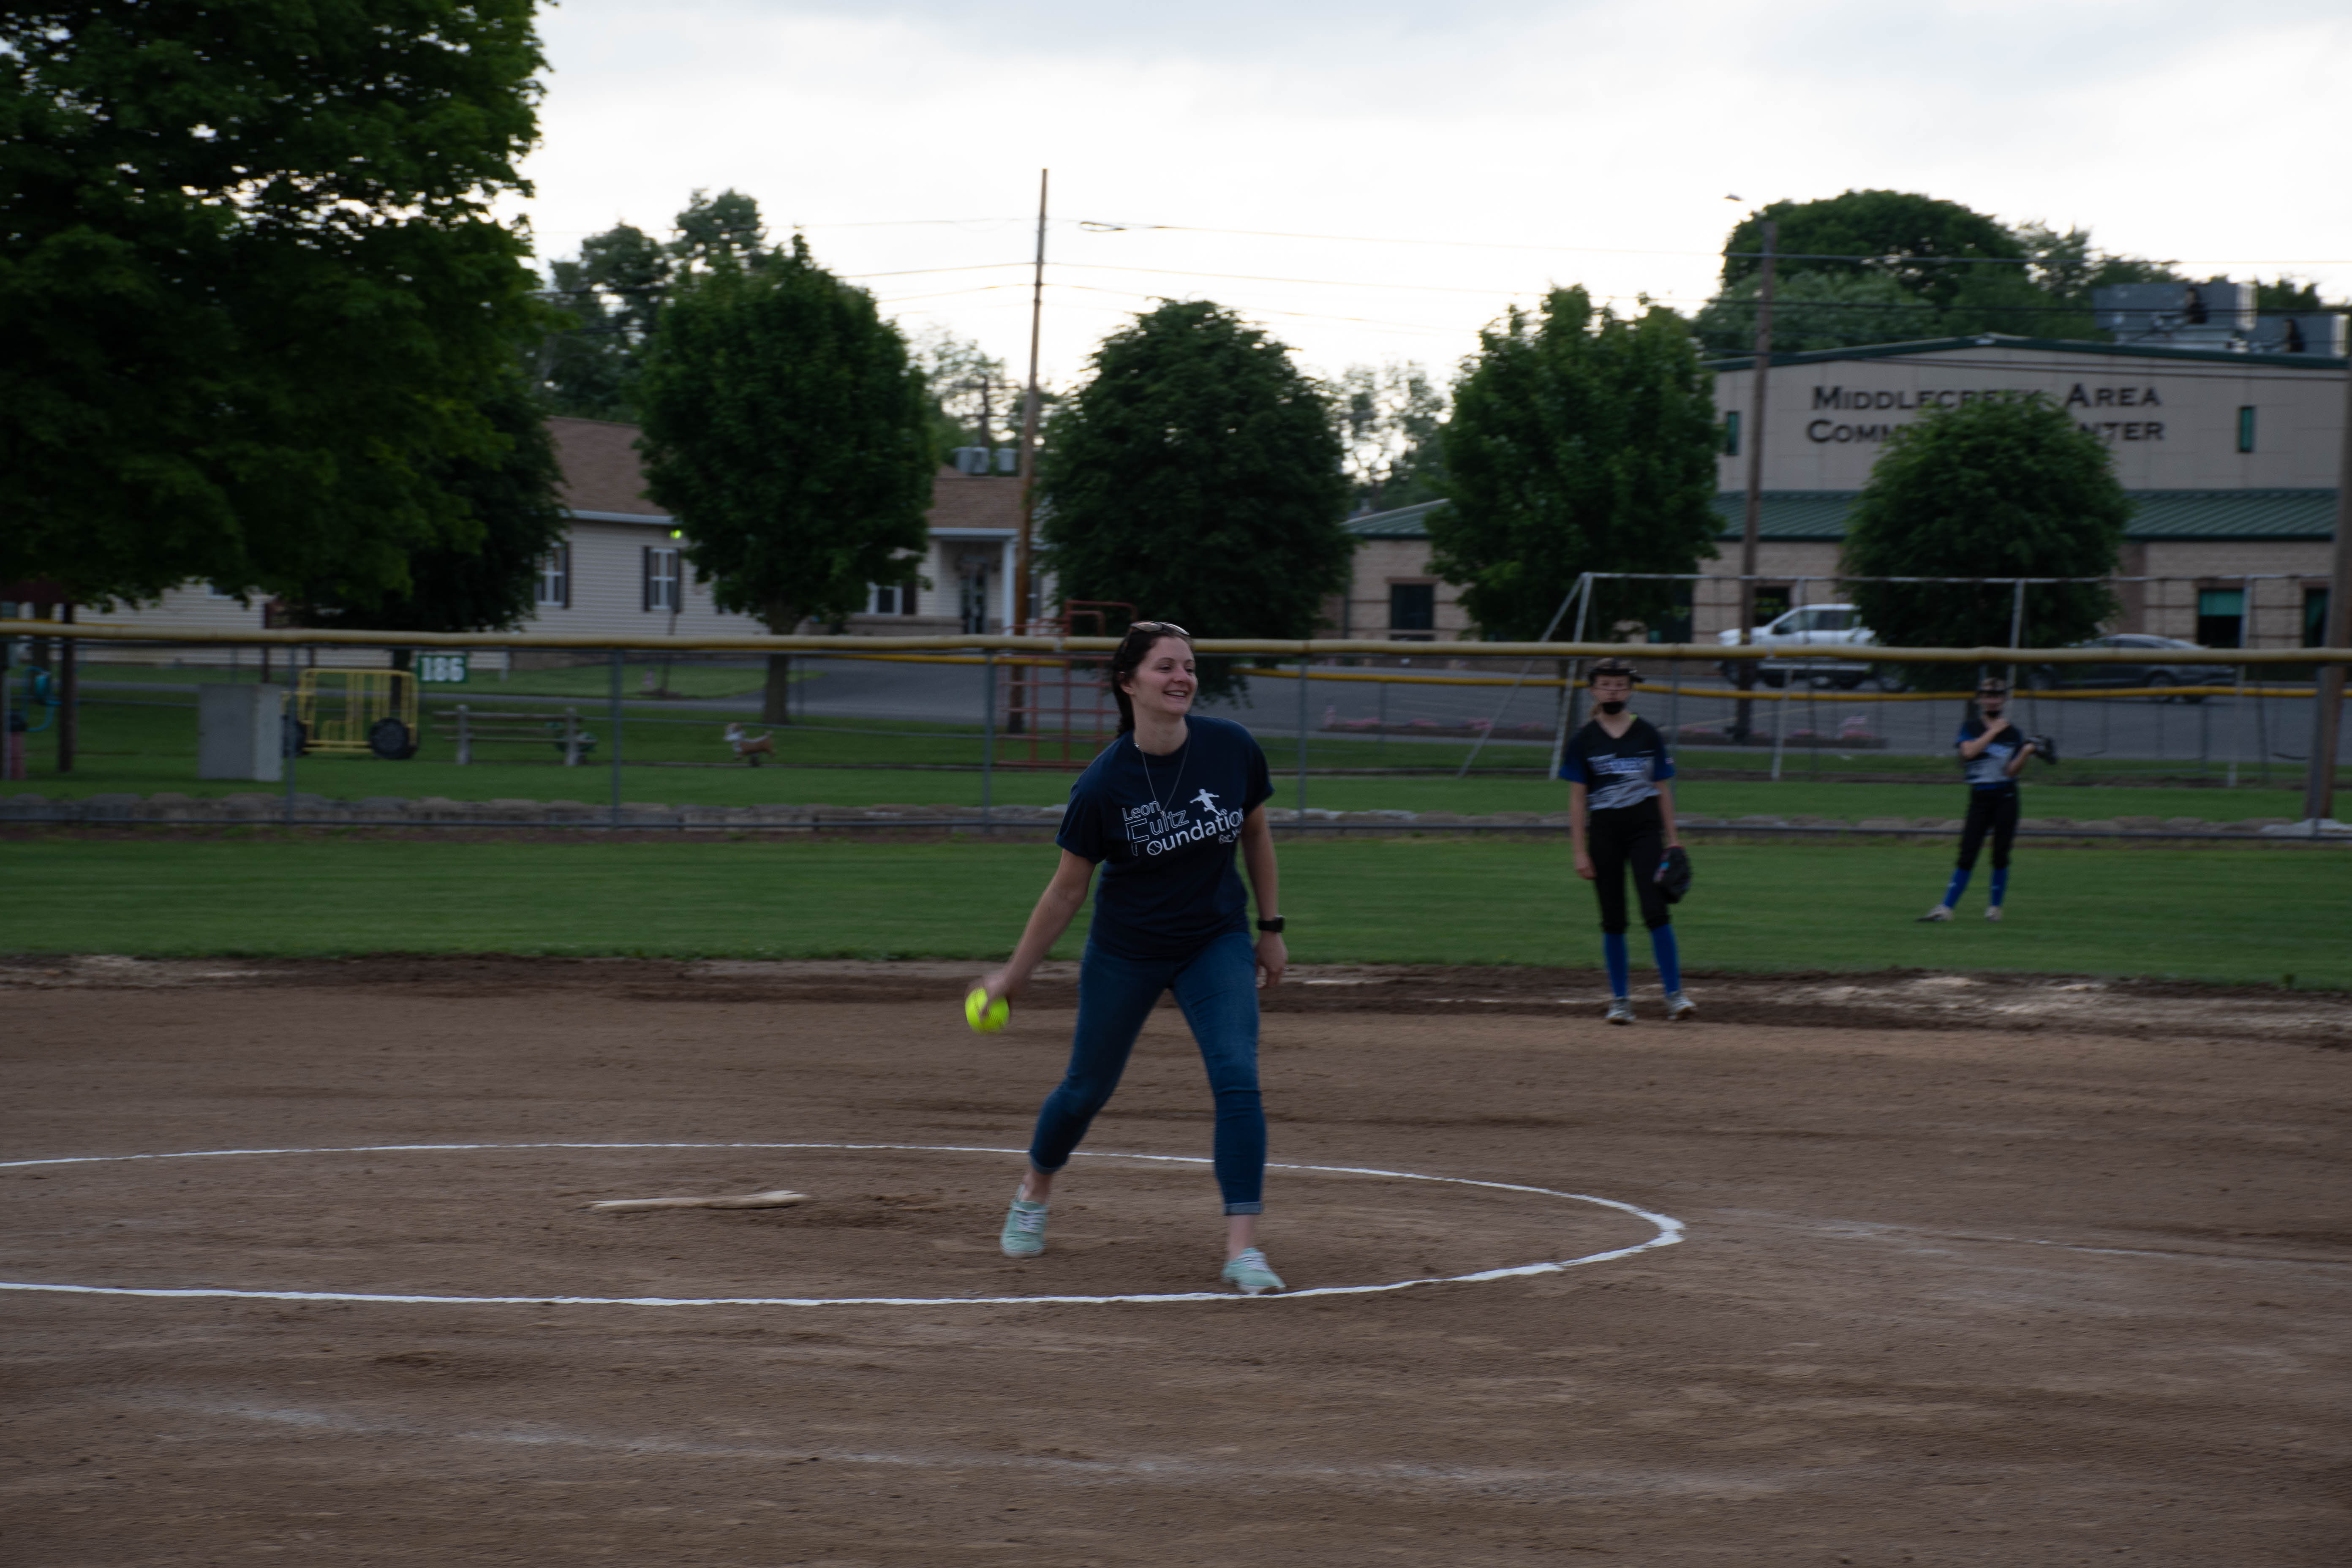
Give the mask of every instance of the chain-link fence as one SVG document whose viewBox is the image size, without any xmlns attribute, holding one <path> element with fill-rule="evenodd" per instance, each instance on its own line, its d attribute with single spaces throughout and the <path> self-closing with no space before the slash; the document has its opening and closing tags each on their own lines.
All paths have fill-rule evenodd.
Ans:
<svg viewBox="0 0 2352 1568">
<path fill-rule="evenodd" d="M 195 800 L 268 792 L 296 801 L 499 801 L 613 820 L 633 802 L 744 806 L 813 800 L 941 802 L 975 809 L 1055 800 L 1116 731 L 1101 653 L 995 648 L 794 648 L 780 682 L 765 657 L 723 650 L 370 647 L 352 645 L 101 644 L 54 636 L 7 639 L 5 791 L 81 797 Z M 1245 724 L 1265 748 L 1286 809 L 1316 806 L 1318 780 L 1547 778 L 1562 732 L 1587 718 L 1573 660 L 1475 652 L 1475 645 L 1388 645 L 1382 652 L 1227 655 L 1232 689 L 1198 710 Z M 1979 664 L 1905 662 L 1900 650 L 1871 650 L 1871 663 L 1826 658 L 1741 689 L 1731 657 L 1661 660 L 1631 645 L 1643 677 L 1635 709 L 1673 740 L 1684 775 L 1758 780 L 1945 780 Z M 2195 663 L 2072 662 L 2018 653 L 2012 719 L 2028 733 L 2046 737 L 2070 781 L 2301 786 L 2313 728 L 2312 668 L 2234 662 L 2203 649 Z M 240 773 L 207 762 L 208 692 L 267 687 L 283 693 L 284 755 Z"/>
</svg>

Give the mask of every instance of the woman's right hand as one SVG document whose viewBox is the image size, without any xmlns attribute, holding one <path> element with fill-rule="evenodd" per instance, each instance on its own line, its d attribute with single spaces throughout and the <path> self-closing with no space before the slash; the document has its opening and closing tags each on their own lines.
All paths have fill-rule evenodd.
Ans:
<svg viewBox="0 0 2352 1568">
<path fill-rule="evenodd" d="M 1589 880 L 1596 879 L 1597 872 L 1594 863 L 1589 852 L 1580 848 L 1574 856 L 1574 866 L 1576 873 L 1580 878 Z"/>
<path fill-rule="evenodd" d="M 982 1005 L 983 1010 L 1000 1000 L 1009 1000 L 1020 988 L 1019 983 L 1013 978 L 1009 968 L 1000 968 L 982 975 L 976 983 L 977 987 L 985 993 L 986 1000 Z"/>
</svg>

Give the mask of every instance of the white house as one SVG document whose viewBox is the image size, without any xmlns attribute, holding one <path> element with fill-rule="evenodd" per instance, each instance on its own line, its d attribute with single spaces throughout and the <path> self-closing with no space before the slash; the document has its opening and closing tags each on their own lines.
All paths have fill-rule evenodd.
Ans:
<svg viewBox="0 0 2352 1568">
<path fill-rule="evenodd" d="M 593 635 L 759 635 L 767 630 L 753 616 L 719 610 L 684 562 L 677 523 L 646 496 L 635 426 L 587 419 L 555 418 L 549 421 L 562 468 L 561 497 L 572 522 L 565 542 L 542 561 L 532 616 L 519 630 Z M 854 634 L 999 633 L 1012 618 L 1011 569 L 1019 521 L 1019 480 L 1008 476 L 970 475 L 944 466 L 934 477 L 929 545 L 921 565 L 924 585 L 911 589 L 878 586 L 845 629 Z M 158 603 L 110 612 L 78 611 L 82 623 L 219 631 L 283 624 L 262 600 L 241 605 L 234 595 L 201 583 L 169 591 Z M 94 643 L 85 645 L 83 658 L 119 661 L 255 662 L 258 654 Z M 373 650 L 325 650 L 305 662 L 377 665 L 386 657 Z M 477 653 L 477 667 L 498 669 L 503 655 Z"/>
</svg>

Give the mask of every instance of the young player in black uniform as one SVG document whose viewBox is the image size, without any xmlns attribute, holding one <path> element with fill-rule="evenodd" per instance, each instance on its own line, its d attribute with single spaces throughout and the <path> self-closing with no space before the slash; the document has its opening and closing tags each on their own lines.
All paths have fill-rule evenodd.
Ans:
<svg viewBox="0 0 2352 1568">
<path fill-rule="evenodd" d="M 1955 743 L 1970 793 L 1956 869 L 1939 903 L 1918 919 L 1922 922 L 1948 921 L 1971 877 L 1974 866 L 1988 832 L 1993 842 L 1987 921 L 2001 921 L 2011 851 L 2021 816 L 2020 772 L 2038 746 L 2017 731 L 2005 713 L 2010 689 L 2003 679 L 1990 676 L 1979 682 L 1975 703 L 1959 728 Z"/>
<path fill-rule="evenodd" d="M 1612 1025 L 1631 1025 L 1634 1017 L 1630 998 L 1625 877 L 1630 870 L 1659 973 L 1669 1021 L 1693 1017 L 1697 1009 L 1681 990 L 1678 950 L 1658 871 L 1666 851 L 1678 846 L 1670 782 L 1675 772 L 1668 747 L 1655 728 L 1630 711 L 1629 703 L 1638 675 L 1632 665 L 1612 658 L 1595 665 L 1589 679 L 1596 713 L 1564 747 L 1559 776 L 1570 784 L 1570 828 L 1577 874 L 1594 883 L 1600 907 L 1605 961 L 1612 995 L 1605 1016 Z"/>
</svg>

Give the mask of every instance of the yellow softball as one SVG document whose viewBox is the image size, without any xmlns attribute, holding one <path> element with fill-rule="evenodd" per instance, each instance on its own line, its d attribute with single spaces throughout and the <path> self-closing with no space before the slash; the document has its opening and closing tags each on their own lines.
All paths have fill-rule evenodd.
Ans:
<svg viewBox="0 0 2352 1568">
<path fill-rule="evenodd" d="M 967 1023 L 974 1031 L 995 1032 L 1003 1028 L 1009 1017 L 1009 1003 L 1000 996 L 992 1005 L 989 1004 L 985 988 L 974 988 L 967 996 L 965 1009 Z"/>
</svg>

